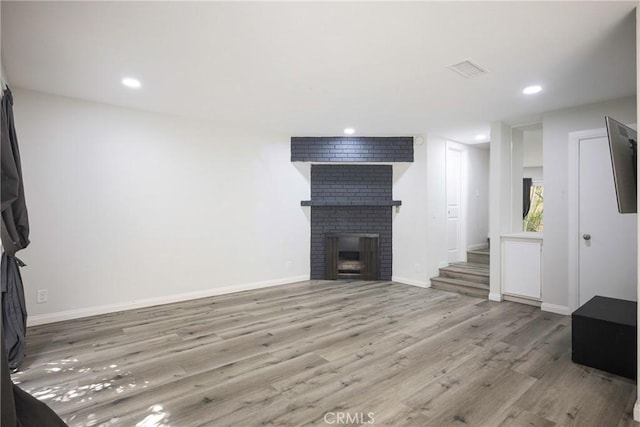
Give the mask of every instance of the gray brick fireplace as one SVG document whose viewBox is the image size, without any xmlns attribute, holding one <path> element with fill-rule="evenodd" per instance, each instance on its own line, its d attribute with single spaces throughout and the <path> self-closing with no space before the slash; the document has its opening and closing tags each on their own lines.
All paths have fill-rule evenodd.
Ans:
<svg viewBox="0 0 640 427">
<path fill-rule="evenodd" d="M 310 253 L 311 279 L 360 278 L 370 280 L 392 280 L 392 210 L 394 206 L 399 206 L 402 202 L 392 200 L 393 168 L 391 164 L 365 164 L 369 162 L 413 162 L 413 139 L 409 137 L 379 138 L 364 137 L 292 138 L 292 161 L 319 162 L 329 162 L 334 164 L 311 164 L 311 200 L 301 202 L 301 206 L 311 206 L 311 244 Z M 339 236 L 360 240 L 360 244 L 352 243 L 353 247 L 343 251 L 336 247 Z M 336 273 L 334 265 L 341 265 L 334 257 L 344 258 L 345 270 Z M 362 271 L 357 270 L 358 260 L 362 266 Z"/>
</svg>

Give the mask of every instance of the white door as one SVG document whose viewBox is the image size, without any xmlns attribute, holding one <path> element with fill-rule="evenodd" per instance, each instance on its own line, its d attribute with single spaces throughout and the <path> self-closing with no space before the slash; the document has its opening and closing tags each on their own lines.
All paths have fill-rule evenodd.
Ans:
<svg viewBox="0 0 640 427">
<path fill-rule="evenodd" d="M 579 259 L 578 296 L 580 306 L 596 295 L 635 301 L 637 297 L 636 283 L 637 271 L 637 235 L 636 214 L 618 214 L 608 142 L 605 136 L 579 139 L 579 200 L 578 255 Z"/>
<path fill-rule="evenodd" d="M 464 236 L 462 224 L 463 217 L 462 202 L 463 168 L 463 153 L 454 147 L 448 145 L 446 153 L 446 190 L 447 212 L 447 238 L 448 262 L 458 262 L 466 260 L 466 253 L 464 249 Z"/>
</svg>

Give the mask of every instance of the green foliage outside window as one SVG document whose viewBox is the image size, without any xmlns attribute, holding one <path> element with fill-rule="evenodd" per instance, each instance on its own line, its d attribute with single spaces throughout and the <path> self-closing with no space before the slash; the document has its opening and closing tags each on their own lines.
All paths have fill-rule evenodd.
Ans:
<svg viewBox="0 0 640 427">
<path fill-rule="evenodd" d="M 543 232 L 543 203 L 544 199 L 543 194 L 543 185 L 533 185 L 531 188 L 531 206 L 529 212 L 524 220 L 524 230 L 528 232 Z"/>
</svg>

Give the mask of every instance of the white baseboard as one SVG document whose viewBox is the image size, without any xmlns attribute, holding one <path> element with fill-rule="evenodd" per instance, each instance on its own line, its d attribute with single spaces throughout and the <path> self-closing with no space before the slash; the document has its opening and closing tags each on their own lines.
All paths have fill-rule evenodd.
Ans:
<svg viewBox="0 0 640 427">
<path fill-rule="evenodd" d="M 423 288 L 430 288 L 431 286 L 431 282 L 429 281 L 423 281 L 411 279 L 400 277 L 392 276 L 392 281 L 395 282 L 403 284 L 415 286 Z"/>
<path fill-rule="evenodd" d="M 571 310 L 569 307 L 565 306 L 558 305 L 546 303 L 543 302 L 541 305 L 541 310 L 543 311 L 550 312 L 563 315 L 571 315 Z"/>
<path fill-rule="evenodd" d="M 501 302 L 503 299 L 501 294 L 499 293 L 489 293 L 488 299 L 492 301 Z"/>
<path fill-rule="evenodd" d="M 640 421 L 640 401 L 638 400 L 637 400 L 634 406 L 633 413 L 633 417 L 634 421 Z"/>
<path fill-rule="evenodd" d="M 32 316 L 28 316 L 27 321 L 27 326 L 33 326 L 62 321 L 75 319 L 133 309 L 143 308 L 147 307 L 191 300 L 213 296 L 288 284 L 310 280 L 309 276 L 298 276 L 286 278 L 249 283 L 208 289 L 206 290 L 131 301 L 97 306 L 41 315 Z"/>
<path fill-rule="evenodd" d="M 534 299 L 526 297 L 522 297 L 515 295 L 510 295 L 505 293 L 504 295 L 503 293 L 503 298 L 505 301 L 509 301 L 518 303 L 523 304 L 539 307 L 541 306 L 541 301 Z"/>
</svg>

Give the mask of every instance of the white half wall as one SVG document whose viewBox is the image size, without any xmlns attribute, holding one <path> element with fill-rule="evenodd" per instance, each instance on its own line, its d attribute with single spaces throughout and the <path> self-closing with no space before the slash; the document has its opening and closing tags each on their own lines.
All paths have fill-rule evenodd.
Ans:
<svg viewBox="0 0 640 427">
<path fill-rule="evenodd" d="M 21 152 L 26 195 L 31 227 L 31 245 L 18 255 L 28 264 L 22 269 L 29 317 L 56 319 L 56 313 L 90 314 L 113 307 L 127 308 L 140 301 L 161 302 L 174 300 L 180 296 L 200 296 L 307 279 L 309 274 L 309 219 L 299 201 L 309 199 L 309 177 L 290 163 L 290 136 L 269 134 L 237 129 L 222 129 L 203 122 L 165 115 L 136 111 L 13 88 L 15 121 Z M 49 302 L 35 304 L 37 289 L 48 289 Z"/>
<path fill-rule="evenodd" d="M 622 122 L 631 123 L 636 122 L 636 98 L 634 96 L 615 100 L 549 112 L 543 115 L 543 145 L 544 179 L 544 240 L 542 293 L 543 303 L 556 307 L 570 307 L 568 285 L 569 279 L 568 248 L 568 199 L 567 195 L 568 179 L 568 149 L 570 132 L 605 128 L 604 116 L 608 115 Z"/>
</svg>

